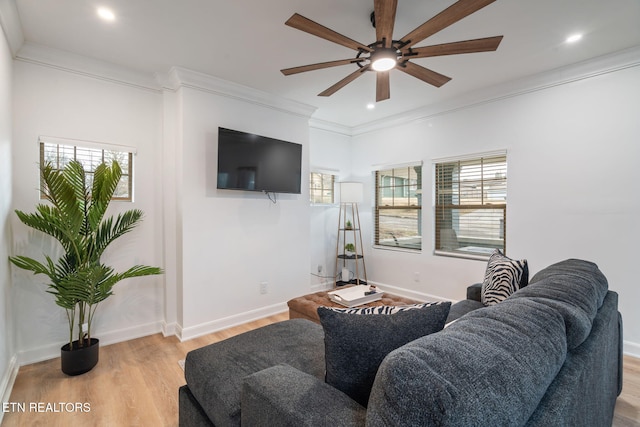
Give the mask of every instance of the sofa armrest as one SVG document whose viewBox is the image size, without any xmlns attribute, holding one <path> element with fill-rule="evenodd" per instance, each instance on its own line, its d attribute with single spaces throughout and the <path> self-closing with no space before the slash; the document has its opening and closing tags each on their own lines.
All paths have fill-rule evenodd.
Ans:
<svg viewBox="0 0 640 427">
<path fill-rule="evenodd" d="M 241 424 L 255 426 L 316 426 L 320 425 L 365 426 L 366 409 L 341 392 L 317 378 L 285 364 L 280 364 L 245 377 L 242 388 L 241 407 Z"/>
<path fill-rule="evenodd" d="M 481 297 L 482 283 L 477 283 L 467 287 L 467 299 L 475 300 L 476 301 L 481 302 Z"/>
</svg>

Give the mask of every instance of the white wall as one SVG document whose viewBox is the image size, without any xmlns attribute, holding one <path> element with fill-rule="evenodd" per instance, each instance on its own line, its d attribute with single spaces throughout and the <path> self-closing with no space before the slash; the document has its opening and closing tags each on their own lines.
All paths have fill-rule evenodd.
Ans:
<svg viewBox="0 0 640 427">
<path fill-rule="evenodd" d="M 316 291 L 325 289 L 334 285 L 336 262 L 336 245 L 339 207 L 338 202 L 338 191 L 335 190 L 336 200 L 334 205 L 316 204 L 311 205 L 310 216 L 310 252 L 309 267 L 311 274 L 312 290 Z M 336 183 L 349 180 L 351 173 L 351 138 L 343 133 L 311 126 L 310 133 L 310 158 L 312 171 L 317 172 L 331 173 L 336 175 Z M 318 274 L 318 266 L 323 270 Z"/>
<path fill-rule="evenodd" d="M 310 217 L 308 196 L 309 152 L 308 115 L 298 114 L 262 103 L 214 92 L 208 86 L 220 84 L 220 80 L 195 75 L 202 87 L 194 88 L 194 84 L 180 83 L 178 108 L 180 125 L 176 142 L 180 167 L 179 188 L 175 189 L 181 228 L 178 232 L 181 266 L 177 293 L 181 295 L 182 305 L 177 314 L 181 338 L 185 339 L 251 319 L 286 310 L 285 302 L 290 298 L 309 292 L 309 225 Z M 277 194 L 277 203 L 273 203 L 262 193 L 216 189 L 217 163 L 217 135 L 219 126 L 302 144 L 302 194 Z M 194 74 L 182 69 L 178 78 L 191 79 Z M 260 282 L 268 282 L 267 294 L 260 294 Z"/>
<path fill-rule="evenodd" d="M 0 398 L 7 402 L 9 396 L 5 394 L 10 386 L 15 365 L 15 334 L 13 328 L 14 324 L 12 315 L 11 286 L 8 257 L 10 253 L 11 235 L 10 217 L 12 213 L 11 207 L 12 189 L 12 151 L 11 147 L 12 135 L 12 57 L 4 33 L 0 27 L 0 321 L 2 325 L 0 329 Z M 0 422 L 2 417 L 0 413 Z"/>
<path fill-rule="evenodd" d="M 596 262 L 608 278 L 610 288 L 620 294 L 620 310 L 624 317 L 625 350 L 640 356 L 640 315 L 635 306 L 640 299 L 640 289 L 636 284 L 637 243 L 640 239 L 640 192 L 637 187 L 640 180 L 640 122 L 637 115 L 640 110 L 640 69 L 638 65 L 573 81 L 474 106 L 441 113 L 402 126 L 373 131 L 353 138 L 353 174 L 367 180 L 370 190 L 372 165 L 399 163 L 418 160 L 424 160 L 423 189 L 432 189 L 432 159 L 504 149 L 508 151 L 507 251 L 510 257 L 528 259 L 532 274 L 552 263 L 568 258 L 581 258 Z M 431 197 L 426 196 L 423 213 L 423 252 L 418 254 L 368 248 L 367 269 L 370 280 L 386 285 L 396 286 L 410 294 L 458 299 L 464 299 L 466 286 L 482 280 L 486 262 L 433 256 L 433 221 Z M 369 212 L 366 229 L 371 230 L 370 199 L 361 210 Z M 415 271 L 420 275 L 419 283 L 414 280 Z"/>
<path fill-rule="evenodd" d="M 90 77 L 86 73 L 63 69 L 64 54 L 54 55 L 58 63 L 54 66 L 38 65 L 23 59 L 16 60 L 14 69 L 13 208 L 31 212 L 39 201 L 38 135 L 111 143 L 136 147 L 138 153 L 134 158 L 134 203 L 116 202 L 111 204 L 108 214 L 116 214 L 127 209 L 138 208 L 145 212 L 145 218 L 140 226 L 111 246 L 102 260 L 121 270 L 138 263 L 162 267 L 162 244 L 160 200 L 160 158 L 162 99 L 160 90 L 113 79 Z M 45 278 L 12 267 L 14 288 L 12 299 L 16 312 L 17 345 L 21 364 L 58 356 L 60 346 L 67 340 L 68 332 L 64 311 L 55 304 L 52 296 L 45 292 Z M 98 308 L 92 332 L 104 344 L 160 331 L 163 318 L 163 276 L 152 276 L 121 281 L 114 289 L 115 294 Z M 14 254 L 25 254 L 42 259 L 42 251 L 57 245 L 23 225 L 11 214 L 14 231 Z M 98 69 L 107 73 L 108 65 L 98 63 Z"/>
</svg>

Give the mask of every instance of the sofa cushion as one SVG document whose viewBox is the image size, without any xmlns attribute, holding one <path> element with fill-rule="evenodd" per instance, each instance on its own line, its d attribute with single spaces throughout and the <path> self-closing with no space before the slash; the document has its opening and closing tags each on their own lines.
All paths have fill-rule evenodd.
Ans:
<svg viewBox="0 0 640 427">
<path fill-rule="evenodd" d="M 211 421 L 217 426 L 240 426 L 241 389 L 244 377 L 280 363 L 285 363 L 308 374 L 323 378 L 325 368 L 323 331 L 320 325 L 305 319 L 293 319 L 265 326 L 189 352 L 185 362 L 185 376 L 189 389 Z"/>
<path fill-rule="evenodd" d="M 417 338 L 442 330 L 450 308 L 451 302 L 425 303 L 422 307 L 399 311 L 383 309 L 383 312 L 394 312 L 390 314 L 350 314 L 348 309 L 333 309 L 319 306 L 318 312 L 325 336 L 326 382 L 340 390 L 362 405 L 366 406 L 378 366 L 389 352 Z"/>
<path fill-rule="evenodd" d="M 567 352 L 563 318 L 553 309 L 538 302 L 523 299 L 507 304 L 500 304 L 475 310 L 462 317 L 441 332 L 417 339 L 391 352 L 380 365 L 369 401 L 366 426 L 410 425 L 415 426 L 508 426 L 524 425 L 535 410 L 549 386 L 563 365 Z"/>
<path fill-rule="evenodd" d="M 594 318 L 603 301 L 608 289 L 608 284 L 606 279 L 595 263 L 574 259 L 570 259 L 552 265 L 539 272 L 533 277 L 529 286 L 516 292 L 510 299 L 526 298 L 535 300 L 554 308 L 561 314 L 564 320 L 566 329 L 568 346 L 570 350 L 576 348 L 589 336 Z"/>
<path fill-rule="evenodd" d="M 242 397 L 242 425 L 271 427 L 278 426 L 307 427 L 329 426 L 352 427 L 361 427 L 365 425 L 366 409 L 343 393 L 326 383 L 322 380 L 302 372 L 285 364 L 280 364 L 245 377 L 243 384 Z"/>
<path fill-rule="evenodd" d="M 522 287 L 526 286 L 528 279 L 528 265 L 527 260 L 514 260 L 506 256 L 497 248 L 489 258 L 481 291 L 481 297 L 482 303 L 486 306 L 497 304 L 505 299 Z"/>
</svg>

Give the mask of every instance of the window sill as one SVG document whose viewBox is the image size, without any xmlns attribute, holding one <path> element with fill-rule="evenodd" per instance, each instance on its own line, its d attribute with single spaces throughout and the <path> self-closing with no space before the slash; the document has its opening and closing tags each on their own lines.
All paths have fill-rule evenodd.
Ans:
<svg viewBox="0 0 640 427">
<path fill-rule="evenodd" d="M 456 252 L 438 250 L 434 250 L 433 255 L 438 256 L 442 256 L 458 258 L 484 261 L 488 261 L 490 255 L 485 255 L 472 253 Z"/>
<path fill-rule="evenodd" d="M 333 203 L 318 203 L 310 202 L 310 206 L 313 207 L 339 207 L 339 204 Z"/>
<path fill-rule="evenodd" d="M 386 246 L 380 245 L 373 245 L 373 249 L 385 250 L 397 252 L 403 252 L 415 254 L 420 254 L 422 253 L 422 249 L 413 249 L 401 247 Z"/>
</svg>

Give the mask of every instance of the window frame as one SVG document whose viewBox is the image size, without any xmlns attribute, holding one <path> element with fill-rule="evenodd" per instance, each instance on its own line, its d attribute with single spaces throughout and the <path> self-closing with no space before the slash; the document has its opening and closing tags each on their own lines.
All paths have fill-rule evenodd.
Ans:
<svg viewBox="0 0 640 427">
<path fill-rule="evenodd" d="M 133 158 L 137 151 L 133 148 L 119 145 L 99 143 L 88 141 L 73 140 L 60 138 L 46 137 L 41 136 L 39 139 L 39 155 L 41 168 L 45 163 L 45 145 L 51 146 L 55 146 L 57 152 L 56 157 L 57 163 L 53 165 L 55 170 L 61 170 L 59 149 L 62 147 L 73 149 L 73 160 L 78 160 L 78 150 L 85 150 L 95 152 L 99 152 L 100 161 L 105 163 L 105 152 L 112 152 L 126 155 L 128 164 L 126 168 L 122 169 L 122 179 L 128 179 L 126 186 L 127 190 L 127 197 L 114 197 L 110 200 L 117 201 L 133 202 Z M 47 198 L 41 190 L 40 195 L 41 200 Z M 84 169 L 86 174 L 92 175 L 93 171 Z M 44 185 L 41 178 L 40 183 L 42 189 Z"/>
<path fill-rule="evenodd" d="M 424 202 L 423 183 L 423 178 L 424 166 L 422 162 L 416 162 L 401 164 L 391 164 L 376 168 L 373 172 L 374 188 L 373 221 L 373 246 L 377 249 L 393 250 L 418 253 L 422 252 L 424 235 L 422 226 Z M 382 211 L 416 211 L 416 225 L 417 237 L 419 237 L 419 245 L 417 248 L 415 244 L 404 244 L 400 243 L 402 238 L 398 239 L 393 234 L 394 244 L 389 244 L 381 243 L 380 216 Z M 380 186 L 381 179 L 380 173 L 391 171 L 391 179 L 399 177 L 394 171 L 403 169 L 407 170 L 407 183 L 400 185 L 395 184 L 386 186 Z M 382 205 L 380 198 L 381 192 L 386 188 L 392 192 L 392 198 L 395 203 L 395 193 L 400 188 L 403 194 L 401 198 L 407 198 L 407 204 L 389 205 Z M 418 200 L 416 205 L 409 203 L 412 197 L 412 187 L 416 187 L 413 196 Z M 412 174 L 411 168 L 419 167 L 419 171 L 413 171 L 416 177 L 413 183 L 410 178 Z"/>
<path fill-rule="evenodd" d="M 336 204 L 336 200 L 335 187 L 336 182 L 337 174 L 331 172 L 321 171 L 313 171 L 309 173 L 309 200 L 312 205 L 332 205 Z M 330 192 L 331 201 L 323 201 L 325 200 L 317 201 L 313 199 L 313 193 L 318 191 L 322 194 L 325 190 Z M 313 175 L 320 175 L 321 188 L 313 188 L 314 182 Z M 331 182 L 329 188 L 324 186 L 325 179 L 330 176 Z"/>
<path fill-rule="evenodd" d="M 433 160 L 433 253 L 436 255 L 486 260 L 496 247 L 506 254 L 507 243 L 506 222 L 507 210 L 508 160 L 506 150 L 486 153 L 482 153 L 459 157 Z M 468 220 L 468 224 L 476 226 L 470 234 L 477 233 L 475 237 L 460 235 L 460 223 L 457 232 L 450 237 L 443 236 L 441 232 L 447 230 L 442 226 L 447 221 L 445 216 L 448 209 L 451 217 L 449 221 L 453 221 L 453 211 L 490 212 L 485 218 Z M 480 179 L 472 179 L 466 182 L 478 183 L 481 188 L 472 190 L 479 194 L 480 203 L 477 202 L 478 196 L 467 196 L 467 200 L 475 198 L 475 202 L 462 203 L 464 196 L 464 188 L 461 169 L 462 166 L 479 169 Z M 449 188 L 442 186 L 443 179 L 440 175 L 439 168 L 455 165 L 458 169 L 458 179 L 451 179 Z M 497 229 L 497 237 L 488 237 L 484 239 L 477 237 L 488 215 L 489 219 L 486 223 L 495 235 Z M 440 202 L 447 196 L 446 191 L 450 192 L 452 199 L 449 204 Z M 503 203 L 490 199 L 498 193 L 504 199 Z M 442 246 L 447 238 L 454 241 L 451 248 Z M 494 172 L 494 177 L 486 177 L 486 171 Z M 501 214 L 494 214 L 489 211 L 501 211 Z M 457 197 L 457 205 L 453 199 L 454 193 Z M 456 245 L 471 243 L 461 247 Z M 502 244 L 492 243 L 501 240 Z M 457 229 L 451 225 L 455 233 Z"/>
</svg>

